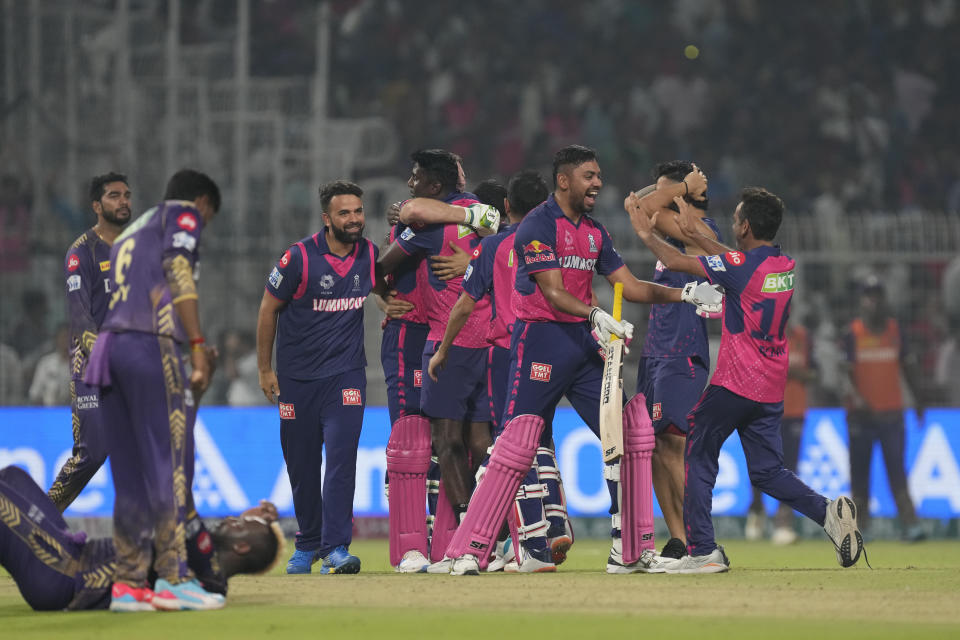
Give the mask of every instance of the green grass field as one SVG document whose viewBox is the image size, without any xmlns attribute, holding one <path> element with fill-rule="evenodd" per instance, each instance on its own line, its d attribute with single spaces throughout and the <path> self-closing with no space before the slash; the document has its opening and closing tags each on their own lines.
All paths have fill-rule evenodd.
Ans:
<svg viewBox="0 0 960 640">
<path fill-rule="evenodd" d="M 868 544 L 872 570 L 862 561 L 853 569 L 841 570 L 827 541 L 808 541 L 786 548 L 737 540 L 725 544 L 733 569 L 727 574 L 697 576 L 637 575 L 616 576 L 603 573 L 609 543 L 601 540 L 579 540 L 558 573 L 539 575 L 489 575 L 466 577 L 394 574 L 388 564 L 386 541 L 356 541 L 351 550 L 363 560 L 363 572 L 353 576 L 285 576 L 281 566 L 269 576 L 233 578 L 226 609 L 213 612 L 114 614 L 108 612 L 34 613 L 24 604 L 10 576 L 0 575 L 0 638 L 165 638 L 170 639 L 235 637 L 388 638 L 595 638 L 605 634 L 620 638 L 765 638 L 960 638 L 960 541 L 937 541 L 908 546 L 890 541 Z"/>
</svg>

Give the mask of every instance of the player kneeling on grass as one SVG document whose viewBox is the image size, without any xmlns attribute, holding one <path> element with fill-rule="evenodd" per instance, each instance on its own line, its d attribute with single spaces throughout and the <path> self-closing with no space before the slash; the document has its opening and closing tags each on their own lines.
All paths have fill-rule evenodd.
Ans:
<svg viewBox="0 0 960 640">
<path fill-rule="evenodd" d="M 689 241 L 700 246 L 706 255 L 685 255 L 653 233 L 659 210 L 668 204 L 669 196 L 658 190 L 642 198 L 631 193 L 623 204 L 639 237 L 666 268 L 702 277 L 725 288 L 726 298 L 717 367 L 709 385 L 688 417 L 690 426 L 684 460 L 686 472 L 683 513 L 687 536 L 687 555 L 666 568 L 668 573 L 714 573 L 728 571 L 730 564 L 722 548 L 716 544 L 711 517 L 712 490 L 716 482 L 721 445 L 736 429 L 740 435 L 752 484 L 823 526 L 835 547 L 838 561 L 845 568 L 858 562 L 863 540 L 856 524 L 856 508 L 851 498 L 841 497 L 832 501 L 814 491 L 783 466 L 781 423 L 789 357 L 785 333 L 794 287 L 795 262 L 772 243 L 782 221 L 784 205 L 780 198 L 762 188 L 745 188 L 733 217 L 732 231 L 738 250 L 733 250 L 698 232 L 690 205 L 680 197 L 672 198 L 679 208 L 677 223 Z"/>
<path fill-rule="evenodd" d="M 59 610 L 110 609 L 121 611 L 151 611 L 155 609 L 169 609 L 162 600 L 162 593 L 154 594 L 149 586 L 134 588 L 122 583 L 113 583 L 117 559 L 112 538 L 87 540 L 84 532 L 71 532 L 55 504 L 24 470 L 13 465 L 0 470 L 0 564 L 10 573 L 27 603 L 35 610 Z M 281 557 L 283 550 L 283 536 L 276 522 L 277 507 L 266 501 L 236 517 L 226 518 L 210 533 L 197 518 L 197 529 L 187 537 L 188 566 L 208 594 L 219 594 L 221 607 L 229 577 L 241 573 L 266 573 Z"/>
</svg>

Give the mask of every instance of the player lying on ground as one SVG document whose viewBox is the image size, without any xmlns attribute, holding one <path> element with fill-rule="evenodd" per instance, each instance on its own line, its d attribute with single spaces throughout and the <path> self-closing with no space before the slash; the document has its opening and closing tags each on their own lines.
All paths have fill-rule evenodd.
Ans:
<svg viewBox="0 0 960 640">
<path fill-rule="evenodd" d="M 35 610 L 60 610 L 105 609 L 111 606 L 111 590 L 117 564 L 113 538 L 87 540 L 84 532 L 71 532 L 55 504 L 23 469 L 13 466 L 0 470 L 0 564 L 9 572 L 27 603 Z M 226 595 L 228 578 L 239 573 L 265 573 L 279 560 L 283 550 L 283 536 L 276 522 L 278 512 L 273 504 L 263 500 L 259 506 L 246 511 L 239 517 L 226 518 L 210 533 L 197 518 L 187 539 L 188 564 L 207 592 Z M 153 610 L 155 606 L 136 597 L 130 604 L 140 610 Z"/>
<path fill-rule="evenodd" d="M 733 250 L 699 232 L 689 204 L 679 197 L 673 198 L 679 209 L 676 219 L 685 236 L 705 250 L 706 256 L 685 255 L 652 232 L 670 195 L 658 190 L 640 199 L 631 193 L 623 204 L 639 237 L 668 269 L 706 277 L 709 282 L 724 286 L 726 296 L 717 368 L 706 391 L 688 417 L 690 425 L 685 456 L 685 492 L 683 506 L 688 555 L 666 568 L 669 573 L 712 573 L 728 571 L 730 565 L 723 549 L 716 544 L 711 517 L 712 491 L 717 478 L 720 449 L 724 441 L 737 429 L 743 448 L 752 484 L 823 526 L 836 549 L 837 561 L 846 568 L 858 562 L 863 540 L 856 524 L 856 509 L 852 500 L 844 496 L 832 501 L 812 490 L 782 465 L 781 424 L 789 357 L 785 333 L 794 287 L 795 260 L 784 254 L 773 241 L 782 221 L 784 205 L 780 198 L 762 188 L 745 188 L 733 216 L 732 233 L 738 249 Z"/>
</svg>

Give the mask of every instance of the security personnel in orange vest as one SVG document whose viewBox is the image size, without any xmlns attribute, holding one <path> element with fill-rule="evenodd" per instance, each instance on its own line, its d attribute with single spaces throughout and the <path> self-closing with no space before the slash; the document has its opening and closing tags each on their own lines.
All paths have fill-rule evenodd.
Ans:
<svg viewBox="0 0 960 640">
<path fill-rule="evenodd" d="M 904 402 L 901 390 L 901 372 L 908 374 L 910 368 L 905 365 L 905 349 L 898 322 L 888 312 L 882 283 L 872 275 L 864 283 L 860 298 L 860 314 L 849 325 L 846 337 L 846 346 L 850 386 L 847 396 L 851 490 L 858 512 L 858 522 L 864 531 L 869 524 L 869 494 L 871 461 L 874 442 L 880 443 L 889 484 L 892 491 L 906 540 L 917 541 L 925 536 L 918 522 L 908 490 L 904 463 L 905 435 L 903 412 Z"/>
</svg>

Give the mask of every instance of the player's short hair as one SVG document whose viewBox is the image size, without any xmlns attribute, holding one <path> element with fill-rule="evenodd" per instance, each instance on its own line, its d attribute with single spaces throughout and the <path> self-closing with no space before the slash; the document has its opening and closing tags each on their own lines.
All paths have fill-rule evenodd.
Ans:
<svg viewBox="0 0 960 640">
<path fill-rule="evenodd" d="M 459 174 L 457 165 L 460 160 L 459 156 L 443 149 L 420 149 L 411 154 L 411 160 L 417 164 L 429 179 L 439 183 L 443 191 L 447 193 L 456 190 Z"/>
<path fill-rule="evenodd" d="M 678 183 L 683 181 L 688 174 L 694 170 L 692 162 L 680 160 L 674 160 L 660 163 L 656 167 L 653 175 L 655 180 L 664 177 Z M 693 206 L 704 211 L 708 209 L 709 199 L 695 200 L 688 195 L 683 198 Z M 672 210 L 679 211 L 678 206 L 672 202 L 667 206 Z"/>
<path fill-rule="evenodd" d="M 546 200 L 549 194 L 549 189 L 543 177 L 537 172 L 533 170 L 521 170 L 510 179 L 507 191 L 507 197 L 513 212 L 519 215 L 525 215 L 531 210 Z"/>
<path fill-rule="evenodd" d="M 501 216 L 505 216 L 504 206 L 504 202 L 507 197 L 507 190 L 496 178 L 489 178 L 478 183 L 473 190 L 474 194 L 481 203 L 495 207 L 500 212 Z"/>
<path fill-rule="evenodd" d="M 164 200 L 182 200 L 193 201 L 202 196 L 206 195 L 215 211 L 219 211 L 221 203 L 221 194 L 218 186 L 207 174 L 191 169 L 181 169 L 172 176 L 167 183 L 164 195 Z"/>
<path fill-rule="evenodd" d="M 322 185 L 319 190 L 322 209 L 324 212 L 328 212 L 329 206 L 333 198 L 340 195 L 354 195 L 361 199 L 363 195 L 363 191 L 357 184 L 347 181 L 339 180 Z"/>
<path fill-rule="evenodd" d="M 747 187 L 742 190 L 741 197 L 742 204 L 741 215 L 744 220 L 748 221 L 754 237 L 758 240 L 769 241 L 773 240 L 781 224 L 785 206 L 781 198 L 761 187 Z"/>
<path fill-rule="evenodd" d="M 598 161 L 597 151 L 581 145 L 570 145 L 556 151 L 553 162 L 553 182 L 556 186 L 558 174 L 569 166 L 574 168 L 588 161 Z"/>
<path fill-rule="evenodd" d="M 104 194 L 106 185 L 113 182 L 121 182 L 128 184 L 127 176 L 116 172 L 109 172 L 105 174 L 93 177 L 90 183 L 89 191 L 90 203 L 100 201 Z"/>
</svg>

